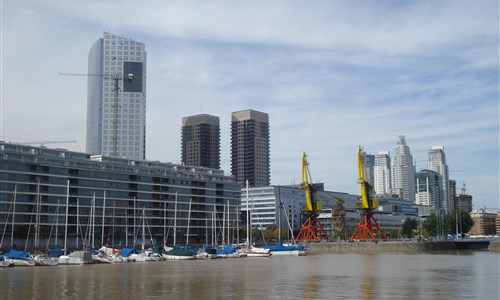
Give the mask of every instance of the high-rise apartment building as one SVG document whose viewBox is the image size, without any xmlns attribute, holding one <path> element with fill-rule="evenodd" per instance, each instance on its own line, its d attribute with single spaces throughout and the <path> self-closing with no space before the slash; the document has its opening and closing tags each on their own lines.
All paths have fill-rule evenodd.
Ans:
<svg viewBox="0 0 500 300">
<path fill-rule="evenodd" d="M 244 110 L 232 113 L 231 130 L 231 170 L 232 174 L 243 187 L 247 179 L 250 187 L 270 186 L 270 138 L 269 119 L 268 114 L 253 110 Z"/>
<path fill-rule="evenodd" d="M 446 157 L 444 151 L 444 146 L 433 146 L 429 152 L 428 157 L 428 164 L 427 168 L 436 172 L 441 175 L 442 180 L 441 184 L 442 188 L 442 192 L 443 194 L 441 198 L 441 202 L 439 206 L 447 212 L 451 210 L 452 205 L 450 204 L 449 193 L 449 176 L 448 167 L 446 163 Z"/>
<path fill-rule="evenodd" d="M 182 146 L 181 153 L 181 158 L 182 164 L 187 165 L 206 167 L 216 169 L 220 169 L 220 124 L 219 117 L 206 114 L 202 114 L 200 115 L 190 116 L 182 118 L 181 141 Z"/>
<path fill-rule="evenodd" d="M 375 156 L 374 177 L 374 189 L 376 193 L 381 195 L 386 194 L 391 194 L 391 163 L 389 154 L 388 150 L 384 152 L 380 152 Z"/>
<path fill-rule="evenodd" d="M 406 143 L 405 136 L 399 136 L 398 139 L 397 144 L 394 148 L 392 164 L 392 186 L 393 194 L 397 194 L 402 198 L 406 200 L 415 201 L 415 168 L 413 164 L 413 158 L 410 152 L 410 150 Z"/>
<path fill-rule="evenodd" d="M 89 53 L 88 72 L 86 152 L 95 154 L 145 160 L 146 124 L 146 53 L 144 44 L 125 37 L 104 32 L 103 38 L 98 39 L 91 48 Z"/>
<path fill-rule="evenodd" d="M 373 188 L 374 184 L 374 173 L 375 159 L 375 155 L 369 154 L 363 151 L 363 155 L 366 175 L 367 177 L 365 180 L 367 179 L 368 182 Z"/>
<path fill-rule="evenodd" d="M 429 206 L 436 209 L 442 209 L 441 205 L 443 196 L 442 189 L 442 178 L 440 174 L 432 170 L 422 170 L 416 173 L 415 184 L 415 204 L 420 205 Z"/>
</svg>

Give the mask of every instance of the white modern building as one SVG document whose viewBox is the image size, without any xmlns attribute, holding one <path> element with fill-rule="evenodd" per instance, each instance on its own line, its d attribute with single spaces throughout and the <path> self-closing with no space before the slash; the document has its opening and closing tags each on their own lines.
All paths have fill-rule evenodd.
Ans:
<svg viewBox="0 0 500 300">
<path fill-rule="evenodd" d="M 441 182 L 442 190 L 441 203 L 438 205 L 447 212 L 451 210 L 451 207 L 449 193 L 449 173 L 443 146 L 433 146 L 429 152 L 428 157 L 428 164 L 427 168 L 441 175 Z"/>
<path fill-rule="evenodd" d="M 406 142 L 405 136 L 399 136 L 398 139 L 397 144 L 394 148 L 392 163 L 392 189 L 393 193 L 404 199 L 414 202 L 415 200 L 415 168 L 413 164 L 413 158 L 410 152 L 410 150 Z"/>
<path fill-rule="evenodd" d="M 125 37 L 104 32 L 103 37 L 97 40 L 89 51 L 88 72 L 87 113 L 86 152 L 95 155 L 101 155 L 144 160 L 145 156 L 146 130 L 146 53 L 144 44 Z"/>
<path fill-rule="evenodd" d="M 380 195 L 387 194 L 391 194 L 391 163 L 389 153 L 388 151 L 381 151 L 375 156 L 374 177 L 374 189 L 376 193 Z"/>
</svg>

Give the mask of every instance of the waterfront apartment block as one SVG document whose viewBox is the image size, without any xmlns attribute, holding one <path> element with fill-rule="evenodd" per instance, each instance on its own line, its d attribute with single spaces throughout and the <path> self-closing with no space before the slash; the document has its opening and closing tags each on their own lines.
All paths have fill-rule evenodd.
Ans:
<svg viewBox="0 0 500 300">
<path fill-rule="evenodd" d="M 473 219 L 474 223 L 470 231 L 470 235 L 494 235 L 497 233 L 496 228 L 496 222 L 498 211 L 480 209 L 470 213 L 471 218 Z"/>
<path fill-rule="evenodd" d="M 199 115 L 182 117 L 181 141 L 181 160 L 184 165 L 200 166 L 215 169 L 220 169 L 220 124 L 219 117 L 206 114 Z"/>
<path fill-rule="evenodd" d="M 110 33 L 104 32 L 103 37 L 97 40 L 89 51 L 88 66 L 86 152 L 95 155 L 100 155 L 145 160 L 146 135 L 146 53 L 144 43 Z"/>
<path fill-rule="evenodd" d="M 46 148 L 18 145 L 0 142 L 0 231 L 5 233 L 4 247 L 9 247 L 11 239 L 18 245 L 28 239 L 31 248 L 36 228 L 43 245 L 63 247 L 63 238 L 67 227 L 68 249 L 80 248 L 84 245 L 98 247 L 101 243 L 110 246 L 133 246 L 142 243 L 159 245 L 168 244 L 202 244 L 208 241 L 221 241 L 221 224 L 225 224 L 225 236 L 234 236 L 237 228 L 240 204 L 240 184 L 231 176 L 224 175 L 222 170 L 149 161 L 126 159 Z M 142 228 L 145 228 L 145 241 L 142 240 Z"/>
<path fill-rule="evenodd" d="M 270 183 L 270 145 L 269 116 L 265 113 L 253 110 L 245 110 L 232 113 L 231 130 L 231 173 L 241 185 L 243 187 L 248 180 L 250 187 L 255 187 L 268 186 Z"/>
</svg>

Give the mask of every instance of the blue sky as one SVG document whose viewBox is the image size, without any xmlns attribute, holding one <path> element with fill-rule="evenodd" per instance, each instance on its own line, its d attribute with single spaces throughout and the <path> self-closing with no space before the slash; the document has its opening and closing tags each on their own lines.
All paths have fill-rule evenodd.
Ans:
<svg viewBox="0 0 500 300">
<path fill-rule="evenodd" d="M 0 0 L 2 6 L 1 45 L 1 139 L 9 141 L 76 139 L 79 143 L 53 146 L 85 151 L 86 79 L 81 77 L 59 76 L 61 72 L 86 74 L 88 53 L 92 44 L 106 31 L 144 42 L 148 53 L 147 76 L 147 137 L 146 154 L 148 159 L 178 163 L 180 159 L 180 130 L 182 117 L 202 113 L 218 115 L 221 122 L 221 150 L 222 168 L 229 174 L 230 161 L 229 140 L 231 112 L 250 108 L 269 113 L 271 129 L 271 184 L 299 183 L 301 174 L 300 159 L 302 150 L 308 152 L 312 179 L 326 183 L 326 189 L 359 194 L 356 173 L 356 147 L 360 144 L 366 152 L 393 151 L 398 135 L 404 135 L 419 169 L 425 168 L 428 152 L 432 146 L 444 145 L 451 179 L 455 179 L 459 188 L 464 181 L 476 207 L 499 208 L 499 5 L 497 0 L 464 1 L 141 1 L 68 1 Z"/>
</svg>

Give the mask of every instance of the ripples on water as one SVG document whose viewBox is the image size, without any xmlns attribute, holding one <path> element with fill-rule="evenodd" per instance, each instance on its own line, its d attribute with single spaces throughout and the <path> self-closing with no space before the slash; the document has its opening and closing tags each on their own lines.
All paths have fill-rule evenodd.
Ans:
<svg viewBox="0 0 500 300">
<path fill-rule="evenodd" d="M 405 254 L 315 254 L 304 257 L 286 257 L 250 258 L 117 264 L 23 268 L 0 268 L 0 299 L 182 299 L 499 299 L 500 254 L 486 251 L 473 252 Z"/>
</svg>

